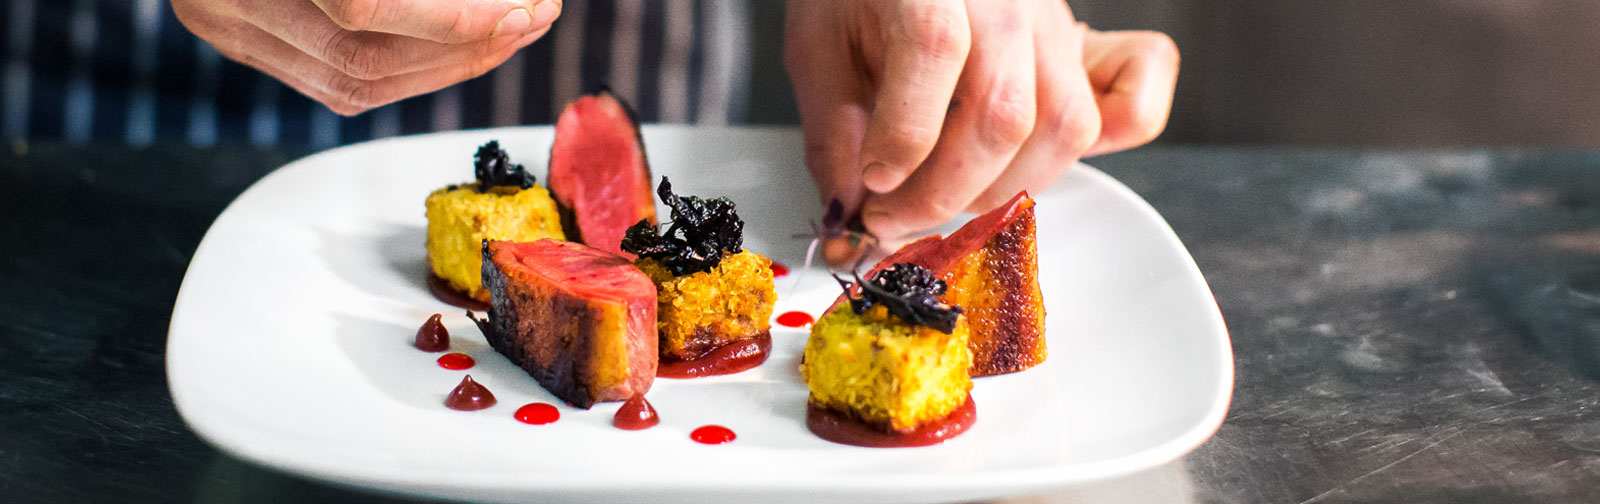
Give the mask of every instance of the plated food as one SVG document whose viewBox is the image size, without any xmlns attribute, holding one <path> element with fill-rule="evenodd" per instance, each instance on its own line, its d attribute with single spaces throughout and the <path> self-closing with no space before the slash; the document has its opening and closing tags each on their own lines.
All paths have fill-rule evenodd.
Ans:
<svg viewBox="0 0 1600 504">
<path fill-rule="evenodd" d="M 608 252 L 627 255 L 620 247 L 625 230 L 642 220 L 654 225 L 656 221 L 655 203 L 651 197 L 651 174 L 635 116 L 625 102 L 606 90 L 593 95 L 585 96 L 566 106 L 556 124 L 547 180 L 556 201 L 560 206 L 567 238 Z"/>
<path fill-rule="evenodd" d="M 514 164 L 494 140 L 481 147 L 475 157 L 476 184 L 455 184 L 435 191 L 427 199 L 429 261 L 433 274 L 472 299 L 487 302 L 485 318 L 472 317 L 492 347 L 565 403 L 585 410 L 600 402 L 629 401 L 614 418 L 618 428 L 648 428 L 660 419 L 645 397 L 656 377 L 687 378 L 737 373 L 763 364 L 771 351 L 773 310 L 777 299 L 772 260 L 743 247 L 744 223 L 733 200 L 677 194 L 664 176 L 651 197 L 650 170 L 634 119 L 623 102 L 604 91 L 569 104 L 556 126 L 545 192 L 522 165 Z M 970 392 L 975 377 L 1020 371 L 1045 360 L 1043 303 L 1038 283 L 1033 201 L 1024 193 L 946 237 L 927 237 L 896 251 L 854 281 L 839 280 L 845 291 L 812 325 L 799 370 L 809 390 L 807 426 L 829 441 L 865 446 L 919 446 L 941 442 L 963 433 L 977 418 Z M 483 405 L 456 397 L 489 395 L 483 386 L 465 378 L 446 405 L 467 411 Z M 446 346 L 425 337 L 439 321 L 430 320 L 413 344 L 432 351 Z M 655 198 L 671 210 L 669 222 L 657 224 Z M 720 433 L 702 436 L 725 443 Z"/>
<path fill-rule="evenodd" d="M 429 194 L 424 203 L 427 220 L 426 247 L 432 285 L 436 294 L 453 304 L 482 309 L 491 297 L 481 282 L 481 248 L 484 240 L 530 241 L 564 236 L 555 203 L 548 193 L 522 165 L 511 163 L 509 155 L 492 139 L 478 150 L 474 157 L 475 181 L 448 185 Z"/>
<path fill-rule="evenodd" d="M 630 227 L 621 245 L 624 251 L 637 255 L 635 264 L 651 278 L 657 288 L 659 348 L 662 365 L 661 376 L 687 378 L 739 372 L 762 364 L 771 350 L 770 321 L 776 299 L 771 260 L 743 248 L 743 224 L 732 201 L 725 198 L 707 199 L 673 194 L 670 181 L 664 177 L 656 193 L 672 210 L 672 223 L 663 231 L 644 219 Z"/>
<path fill-rule="evenodd" d="M 969 395 L 973 377 L 1020 371 L 1045 360 L 1044 309 L 1038 283 L 1032 198 L 1021 192 L 1006 205 L 978 217 L 948 237 L 932 236 L 913 242 L 880 261 L 865 280 L 840 281 L 845 291 L 812 327 L 800 371 L 809 388 L 807 423 L 813 433 L 831 441 L 862 446 L 920 446 L 940 442 L 963 433 L 975 420 L 976 412 Z"/>
<path fill-rule="evenodd" d="M 487 321 L 479 324 L 492 347 L 526 371 L 546 389 L 568 403 L 586 409 L 598 402 L 625 400 L 648 391 L 654 379 L 657 364 L 656 297 L 651 280 L 623 257 L 576 243 L 547 239 L 531 242 L 488 241 L 483 247 L 483 278 L 494 302 Z"/>
</svg>

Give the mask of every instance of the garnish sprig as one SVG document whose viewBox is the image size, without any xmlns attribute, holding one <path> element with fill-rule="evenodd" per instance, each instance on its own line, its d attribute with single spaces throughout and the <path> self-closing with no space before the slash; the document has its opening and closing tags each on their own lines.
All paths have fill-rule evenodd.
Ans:
<svg viewBox="0 0 1600 504">
<path fill-rule="evenodd" d="M 911 263 L 895 263 L 863 281 L 858 273 L 853 273 L 855 283 L 833 275 L 844 289 L 852 311 L 859 315 L 875 304 L 884 306 L 888 312 L 900 318 L 907 323 L 931 328 L 947 334 L 951 334 L 962 311 L 961 307 L 943 303 L 936 297 L 947 292 L 948 285 L 927 269 Z M 852 296 L 852 286 L 860 286 L 859 292 Z"/>
<path fill-rule="evenodd" d="M 646 219 L 629 227 L 621 243 L 621 249 L 643 258 L 655 259 L 677 276 L 710 270 L 719 264 L 723 257 L 742 251 L 742 236 L 743 222 L 738 216 L 733 202 L 725 197 L 706 199 L 693 196 L 680 196 L 673 193 L 668 179 L 664 176 L 656 193 L 671 210 L 671 219 L 665 232 L 661 232 Z"/>
<path fill-rule="evenodd" d="M 474 155 L 474 169 L 475 177 L 478 183 L 477 190 L 481 193 L 497 186 L 518 186 L 522 189 L 530 189 L 536 181 L 534 176 L 526 171 L 523 165 L 511 163 L 507 152 L 500 148 L 497 140 L 492 140 L 480 147 Z"/>
</svg>

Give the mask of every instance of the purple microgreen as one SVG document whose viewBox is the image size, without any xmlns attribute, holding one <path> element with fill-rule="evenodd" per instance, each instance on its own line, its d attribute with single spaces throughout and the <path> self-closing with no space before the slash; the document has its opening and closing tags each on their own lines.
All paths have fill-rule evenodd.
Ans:
<svg viewBox="0 0 1600 504">
<path fill-rule="evenodd" d="M 931 328 L 947 334 L 952 333 L 962 309 L 958 306 L 945 304 L 937 298 L 947 292 L 948 285 L 927 269 L 911 263 L 896 263 L 871 276 L 868 280 L 863 281 L 858 273 L 852 273 L 855 281 L 849 282 L 834 274 L 834 279 L 842 286 L 853 311 L 858 315 L 875 304 L 884 306 L 887 311 L 907 323 Z M 859 292 L 851 292 L 856 286 Z"/>
</svg>

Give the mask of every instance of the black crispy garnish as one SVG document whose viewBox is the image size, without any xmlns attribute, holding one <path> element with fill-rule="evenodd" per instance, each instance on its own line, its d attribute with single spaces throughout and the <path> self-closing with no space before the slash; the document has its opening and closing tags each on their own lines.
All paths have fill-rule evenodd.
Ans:
<svg viewBox="0 0 1600 504">
<path fill-rule="evenodd" d="M 859 315 L 875 304 L 880 304 L 907 323 L 931 328 L 947 334 L 952 333 L 962 309 L 958 306 L 944 304 L 936 297 L 947 292 L 947 284 L 927 269 L 911 263 L 896 263 L 878 272 L 866 281 L 862 281 L 859 274 L 854 274 L 855 283 L 834 276 L 844 289 L 853 311 Z M 850 296 L 853 284 L 861 287 L 858 296 Z"/>
<path fill-rule="evenodd" d="M 685 275 L 709 270 L 718 265 L 724 256 L 738 253 L 742 248 L 742 234 L 743 222 L 736 213 L 734 203 L 726 198 L 704 199 L 693 196 L 679 196 L 674 194 L 667 178 L 663 177 L 657 191 L 661 201 L 671 208 L 672 219 L 665 232 L 660 232 L 645 219 L 627 229 L 620 248 L 643 258 L 655 259 L 676 275 Z"/>
<path fill-rule="evenodd" d="M 529 189 L 535 184 L 535 177 L 526 171 L 523 165 L 511 163 L 508 154 L 500 148 L 497 140 L 492 140 L 478 148 L 474 158 L 475 176 L 478 182 L 477 191 L 483 193 L 496 186 L 518 186 L 522 189 Z"/>
</svg>

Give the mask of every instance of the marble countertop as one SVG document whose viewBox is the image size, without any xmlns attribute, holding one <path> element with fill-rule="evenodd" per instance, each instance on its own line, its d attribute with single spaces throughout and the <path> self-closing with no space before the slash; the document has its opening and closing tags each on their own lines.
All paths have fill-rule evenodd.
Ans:
<svg viewBox="0 0 1600 504">
<path fill-rule="evenodd" d="M 1014 502 L 1600 502 L 1600 217 L 1600 151 L 1363 151 L 1174 146 L 1150 148 L 1088 160 L 1137 191 L 1169 220 L 1204 272 L 1231 331 L 1237 383 L 1229 416 L 1214 438 L 1183 459 L 1152 471 Z M 215 215 L 251 182 L 305 152 L 167 147 L 144 149 L 46 144 L 0 152 L 0 433 L 0 499 L 8 502 L 155 501 L 229 502 L 396 501 L 395 497 L 355 492 L 262 469 L 218 452 L 187 430 L 170 403 L 163 368 L 163 349 L 173 300 L 191 255 Z"/>
</svg>

